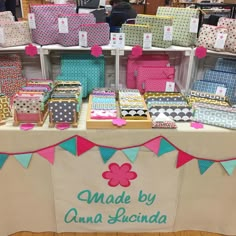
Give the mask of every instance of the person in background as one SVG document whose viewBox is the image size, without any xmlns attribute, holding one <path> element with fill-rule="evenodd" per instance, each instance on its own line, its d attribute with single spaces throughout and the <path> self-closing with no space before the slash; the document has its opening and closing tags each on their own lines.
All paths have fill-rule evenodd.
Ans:
<svg viewBox="0 0 236 236">
<path fill-rule="evenodd" d="M 5 8 L 6 11 L 11 11 L 13 15 L 14 16 L 16 21 L 17 21 L 16 14 L 16 0 L 5 0 L 5 6 L 6 10 Z"/>
<path fill-rule="evenodd" d="M 111 32 L 119 32 L 120 29 L 123 23 L 125 23 L 128 19 L 132 19 L 136 18 L 137 14 L 136 10 L 132 8 L 132 6 L 129 2 L 128 0 L 111 0 L 110 3 L 110 4 L 112 7 L 112 9 L 109 17 L 109 21 Z"/>
<path fill-rule="evenodd" d="M 2 12 L 6 10 L 5 5 L 5 0 L 0 0 L 0 12 Z"/>
</svg>

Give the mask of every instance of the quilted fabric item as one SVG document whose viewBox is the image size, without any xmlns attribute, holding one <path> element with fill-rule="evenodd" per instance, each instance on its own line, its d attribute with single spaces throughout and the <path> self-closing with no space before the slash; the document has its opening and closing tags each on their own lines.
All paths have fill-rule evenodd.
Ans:
<svg viewBox="0 0 236 236">
<path fill-rule="evenodd" d="M 234 59 L 218 58 L 214 69 L 217 70 L 228 72 L 236 73 L 236 60 Z"/>
<path fill-rule="evenodd" d="M 150 91 L 159 92 L 165 92 L 166 90 L 166 83 L 169 82 L 174 82 L 175 74 L 175 68 L 173 67 L 166 67 L 144 66 L 138 68 L 137 83 L 137 89 L 142 93 Z"/>
<path fill-rule="evenodd" d="M 226 94 L 232 104 L 236 104 L 236 73 L 232 73 L 224 72 L 216 70 L 206 70 L 203 80 L 211 81 L 219 83 L 223 83 L 226 84 L 227 89 Z"/>
<path fill-rule="evenodd" d="M 31 39 L 30 32 L 28 24 L 28 22 L 24 21 L 13 22 L 9 21 L 6 21 L 2 22 L 1 20 L 0 25 L 0 29 L 2 32 L 2 37 L 0 41 L 0 46 L 3 47 L 9 47 L 13 46 L 24 45 L 28 44 L 32 42 Z"/>
<path fill-rule="evenodd" d="M 4 20 L 5 21 L 14 21 L 14 16 L 13 16 L 11 11 L 3 11 L 5 12 L 0 12 L 0 21 Z"/>
<path fill-rule="evenodd" d="M 58 16 L 62 18 L 67 18 L 68 22 L 68 33 L 59 33 L 58 42 L 60 44 L 64 46 L 78 46 L 79 44 L 79 37 L 78 37 L 80 29 L 80 25 L 87 24 L 92 24 L 96 23 L 96 20 L 93 14 L 89 13 L 88 14 L 84 13 L 85 14 L 78 14 L 62 15 Z"/>
<path fill-rule="evenodd" d="M 195 45 L 197 38 L 197 34 L 195 33 L 190 33 L 190 26 L 191 18 L 199 18 L 199 12 L 197 9 L 187 8 L 164 7 L 163 7 L 158 7 L 157 11 L 157 15 L 160 16 L 169 16 L 173 17 L 173 38 L 172 43 L 173 45 L 186 46 L 191 46 Z"/>
<path fill-rule="evenodd" d="M 195 121 L 215 126 L 217 126 L 232 129 L 236 129 L 236 109 L 234 108 L 218 106 L 214 105 L 200 104 L 196 104 L 194 107 L 194 121 Z"/>
<path fill-rule="evenodd" d="M 109 44 L 110 32 L 110 28 L 108 23 L 98 23 L 94 24 L 87 24 L 81 25 L 80 30 L 80 31 L 87 32 L 87 46 L 90 47 L 97 45 L 101 46 L 103 45 L 107 45 Z"/>
<path fill-rule="evenodd" d="M 75 5 L 73 4 L 46 4 L 42 5 L 31 5 L 30 8 L 31 13 L 34 13 L 35 17 L 36 29 L 32 29 L 32 41 L 41 45 L 56 44 L 58 40 L 59 33 L 58 22 L 58 15 L 63 14 L 71 14 L 75 13 Z"/>
<path fill-rule="evenodd" d="M 194 81 L 192 89 L 193 90 L 202 92 L 211 93 L 215 94 L 217 90 L 218 87 L 226 87 L 226 85 L 222 83 L 219 83 L 210 81 L 202 80 L 196 80 L 198 81 Z"/>
<path fill-rule="evenodd" d="M 11 117 L 11 110 L 9 104 L 8 98 L 5 95 L 1 94 L 0 95 L 0 109 L 1 119 L 5 119 L 9 117 Z"/>
<path fill-rule="evenodd" d="M 126 79 L 126 84 L 127 88 L 133 89 L 136 88 L 136 79 L 138 72 L 138 68 L 141 66 L 156 66 L 165 67 L 169 65 L 169 59 L 168 55 L 164 54 L 159 54 L 155 55 L 149 54 L 145 54 L 138 57 L 138 58 L 132 55 L 129 55 L 128 58 L 127 68 Z"/>
<path fill-rule="evenodd" d="M 211 25 L 203 24 L 200 30 L 197 44 L 198 46 L 202 46 L 208 49 L 216 51 L 222 51 L 226 50 L 224 49 L 215 48 L 216 38 L 217 40 L 217 34 L 222 33 L 228 33 L 228 29 L 225 27 L 219 27 Z"/>
<path fill-rule="evenodd" d="M 135 23 L 138 24 L 148 25 L 151 27 L 152 39 L 152 46 L 161 47 L 166 48 L 171 46 L 172 45 L 172 41 L 166 41 L 163 40 L 164 34 L 164 26 L 172 26 L 173 22 L 173 17 L 163 16 L 156 16 L 152 15 L 138 14 L 136 18 Z"/>
<path fill-rule="evenodd" d="M 236 19 L 227 18 L 223 17 L 221 17 L 218 22 L 218 26 L 222 26 L 227 28 L 228 30 L 228 34 L 227 39 L 225 45 L 225 50 L 227 51 L 236 53 Z"/>
<path fill-rule="evenodd" d="M 129 46 L 140 45 L 142 48 L 143 44 L 143 34 L 146 33 L 151 33 L 151 27 L 147 25 L 135 24 L 123 24 L 121 30 L 122 33 L 125 33 L 125 45 L 131 45 Z"/>
</svg>

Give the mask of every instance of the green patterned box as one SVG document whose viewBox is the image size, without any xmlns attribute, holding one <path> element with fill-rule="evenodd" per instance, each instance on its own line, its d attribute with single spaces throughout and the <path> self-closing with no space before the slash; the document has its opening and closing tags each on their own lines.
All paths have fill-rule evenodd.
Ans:
<svg viewBox="0 0 236 236">
<path fill-rule="evenodd" d="M 121 32 L 124 33 L 125 33 L 125 45 L 133 46 L 138 45 L 143 46 L 143 37 L 144 33 L 151 33 L 151 27 L 147 25 L 133 24 L 123 24 L 122 27 Z"/>
<path fill-rule="evenodd" d="M 170 47 L 172 45 L 172 41 L 166 41 L 163 40 L 164 34 L 164 26 L 172 26 L 173 22 L 173 17 L 165 16 L 158 16 L 152 15 L 138 14 L 136 20 L 136 24 L 145 24 L 150 26 L 151 27 L 152 39 L 152 46 L 154 46 L 164 48 Z"/>
<path fill-rule="evenodd" d="M 197 33 L 190 33 L 190 26 L 191 18 L 199 18 L 199 11 L 198 9 L 184 8 L 164 7 L 158 7 L 157 11 L 157 15 L 160 16 L 170 16 L 174 17 L 173 20 L 173 39 L 172 43 L 173 45 L 184 46 L 194 46 L 197 40 Z"/>
</svg>

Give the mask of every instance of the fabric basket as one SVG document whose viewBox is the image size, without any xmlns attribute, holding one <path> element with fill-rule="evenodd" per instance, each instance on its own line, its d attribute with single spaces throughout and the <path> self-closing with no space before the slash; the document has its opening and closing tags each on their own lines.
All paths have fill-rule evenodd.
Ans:
<svg viewBox="0 0 236 236">
<path fill-rule="evenodd" d="M 3 94 L 0 94 L 0 109 L 1 119 L 5 119 L 12 116 L 10 107 L 8 98 Z"/>
<path fill-rule="evenodd" d="M 60 15 L 59 18 L 67 18 L 68 22 L 68 33 L 59 33 L 58 42 L 60 44 L 64 46 L 78 46 L 79 44 L 79 37 L 78 37 L 80 29 L 80 25 L 87 24 L 92 24 L 96 23 L 96 20 L 93 14 L 89 13 L 88 14 L 84 13 L 85 14 L 76 14 L 64 15 Z"/>
<path fill-rule="evenodd" d="M 228 34 L 225 46 L 225 50 L 231 52 L 236 53 L 236 19 L 227 18 L 223 17 L 221 17 L 218 22 L 218 26 L 226 27 L 228 30 Z"/>
<path fill-rule="evenodd" d="M 217 70 L 228 72 L 236 73 L 236 60 L 234 59 L 218 58 L 214 69 Z"/>
<path fill-rule="evenodd" d="M 143 37 L 144 33 L 151 33 L 151 27 L 147 25 L 135 24 L 123 24 L 121 30 L 122 33 L 125 33 L 125 45 L 129 45 L 131 46 L 140 45 L 142 48 L 143 44 Z"/>
<path fill-rule="evenodd" d="M 217 126 L 232 129 L 236 129 L 236 108 L 218 106 L 214 105 L 210 105 L 204 104 L 199 103 L 194 105 L 194 121 L 195 121 L 215 126 Z"/>
<path fill-rule="evenodd" d="M 12 21 L 13 23 L 14 19 L 14 16 L 13 16 L 11 11 L 3 11 L 5 12 L 0 12 L 0 21 Z"/>
<path fill-rule="evenodd" d="M 33 42 L 34 42 L 41 45 L 56 44 L 58 41 L 59 32 L 58 25 L 58 15 L 63 14 L 71 14 L 75 13 L 75 5 L 73 4 L 47 4 L 43 5 L 31 5 L 30 8 L 31 13 L 34 13 L 36 26 L 36 29 L 32 29 L 32 38 Z"/>
<path fill-rule="evenodd" d="M 224 51 L 225 49 L 226 48 L 221 49 L 217 48 L 215 48 L 215 44 L 217 39 L 217 34 L 222 33 L 228 33 L 228 29 L 225 27 L 219 27 L 211 25 L 203 24 L 200 30 L 197 44 L 198 46 L 202 46 L 208 49 L 216 51 Z"/>
<path fill-rule="evenodd" d="M 163 16 L 157 16 L 141 14 L 138 14 L 136 18 L 135 23 L 138 24 L 148 25 L 151 27 L 152 39 L 152 46 L 160 47 L 165 48 L 169 47 L 172 45 L 172 41 L 169 41 L 163 40 L 164 34 L 164 27 L 167 26 L 172 26 L 173 24 L 173 17 Z"/>
<path fill-rule="evenodd" d="M 20 21 L 16 22 L 12 21 L 1 21 L 0 24 L 0 31 L 2 31 L 2 37 L 0 41 L 0 46 L 3 47 L 9 47 L 13 46 L 26 45 L 32 42 L 31 39 L 30 32 L 28 24 L 28 22 L 24 21 Z"/>
<path fill-rule="evenodd" d="M 157 11 L 157 15 L 160 16 L 169 16 L 173 17 L 173 38 L 172 43 L 173 45 L 186 46 L 194 46 L 197 40 L 197 33 L 190 33 L 190 26 L 191 18 L 199 18 L 199 13 L 198 9 L 185 8 L 165 7 L 158 7 Z"/>
<path fill-rule="evenodd" d="M 226 87 L 226 85 L 222 83 L 215 82 L 203 80 L 197 80 L 193 82 L 192 90 L 198 91 L 202 92 L 211 93 L 215 94 L 217 90 L 218 87 Z"/>
</svg>

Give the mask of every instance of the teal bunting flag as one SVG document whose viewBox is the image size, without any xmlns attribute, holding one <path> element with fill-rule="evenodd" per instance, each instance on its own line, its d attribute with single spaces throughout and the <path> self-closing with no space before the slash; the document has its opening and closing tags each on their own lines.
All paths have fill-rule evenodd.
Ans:
<svg viewBox="0 0 236 236">
<path fill-rule="evenodd" d="M 30 162 L 32 157 L 32 153 L 27 153 L 25 154 L 15 154 L 14 156 L 19 163 L 25 168 L 28 168 Z"/>
<path fill-rule="evenodd" d="M 236 160 L 231 160 L 229 161 L 224 161 L 220 162 L 221 164 L 229 175 L 232 175 L 234 170 L 236 166 Z"/>
<path fill-rule="evenodd" d="M 69 152 L 75 156 L 76 156 L 76 139 L 74 136 L 74 138 L 67 140 L 66 141 L 59 144 L 60 147 Z"/>
<path fill-rule="evenodd" d="M 99 150 L 102 158 L 105 164 L 113 155 L 114 155 L 117 150 L 112 148 L 100 147 L 99 146 Z"/>
<path fill-rule="evenodd" d="M 8 155 L 6 154 L 0 154 L 0 170 L 2 168 L 4 164 L 8 157 Z"/>
<path fill-rule="evenodd" d="M 158 155 L 159 157 L 164 154 L 170 152 L 174 151 L 175 149 L 176 151 L 176 148 L 168 142 L 163 138 L 162 138 L 160 142 L 160 147 L 158 153 L 157 157 Z"/>
<path fill-rule="evenodd" d="M 202 176 L 209 168 L 210 167 L 214 164 L 214 161 L 208 160 L 198 160 L 198 162 L 200 173 Z"/>
<path fill-rule="evenodd" d="M 134 163 L 137 157 L 139 151 L 139 147 L 135 147 L 131 148 L 123 149 L 122 151 L 132 163 Z"/>
</svg>

